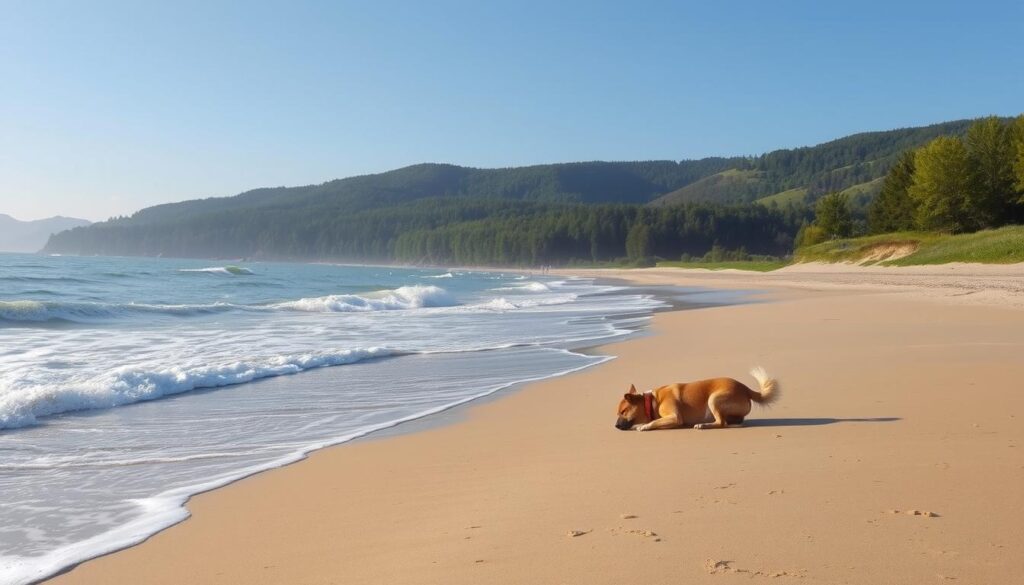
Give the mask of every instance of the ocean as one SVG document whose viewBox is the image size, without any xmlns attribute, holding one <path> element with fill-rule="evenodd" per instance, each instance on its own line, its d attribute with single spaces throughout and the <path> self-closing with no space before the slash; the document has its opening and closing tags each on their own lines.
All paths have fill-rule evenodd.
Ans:
<svg viewBox="0 0 1024 585">
<path fill-rule="evenodd" d="M 136 543 L 188 516 L 183 506 L 188 497 L 251 474 L 299 460 L 309 452 L 442 411 L 523 382 L 570 373 L 612 358 L 581 353 L 579 349 L 638 331 L 664 302 L 640 291 L 579 279 L 510 273 L 318 264 L 237 262 L 233 264 L 197 260 L 82 257 L 0 254 L 0 584 L 29 583 L 89 558 Z"/>
</svg>

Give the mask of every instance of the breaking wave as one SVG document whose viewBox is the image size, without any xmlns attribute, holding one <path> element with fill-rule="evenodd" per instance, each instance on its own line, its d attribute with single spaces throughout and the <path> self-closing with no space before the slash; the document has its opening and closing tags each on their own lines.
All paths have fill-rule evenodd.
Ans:
<svg viewBox="0 0 1024 585">
<path fill-rule="evenodd" d="M 394 310 L 457 306 L 457 300 L 443 288 L 432 286 L 413 285 L 361 295 L 350 294 L 305 298 L 266 305 L 243 305 L 224 302 L 192 305 L 157 305 L 126 303 L 122 304 L 26 300 L 0 301 L 0 321 L 31 323 L 59 322 L 84 323 L 101 323 L 105 321 L 142 315 L 173 317 L 184 317 L 231 311 L 291 311 L 314 312 L 346 312 Z"/>
<path fill-rule="evenodd" d="M 24 427 L 35 424 L 38 418 L 67 412 L 108 408 L 165 397 L 198 389 L 220 387 L 244 383 L 263 378 L 293 374 L 309 369 L 355 363 L 363 360 L 398 355 L 395 351 L 380 347 L 373 347 L 365 349 L 334 350 L 257 358 L 206 366 L 148 369 L 131 366 L 116 368 L 97 377 L 72 383 L 50 384 L 27 384 L 22 387 L 13 387 L 0 394 L 0 429 Z"/>
<path fill-rule="evenodd" d="M 96 323 L 131 316 L 135 314 L 148 314 L 180 317 L 226 311 L 239 306 L 228 303 L 217 303 L 198 305 L 177 305 L 113 304 L 93 302 L 77 302 L 17 300 L 13 301 L 0 301 L 0 322 L 43 322 L 60 321 L 80 323 Z"/>
<path fill-rule="evenodd" d="M 228 265 L 230 266 L 201 268 L 193 269 L 180 269 L 179 272 L 194 273 L 205 273 L 227 275 L 250 275 L 255 274 L 250 270 L 243 267 Z"/>
<path fill-rule="evenodd" d="M 511 300 L 504 297 L 494 298 L 487 302 L 472 306 L 475 308 L 494 311 L 506 311 L 538 307 L 571 303 L 579 297 L 574 294 L 567 294 L 539 299 L 528 299 L 516 298 Z"/>
<path fill-rule="evenodd" d="M 350 294 L 308 298 L 274 304 L 269 307 L 277 309 L 311 312 L 350 312 L 411 309 L 454 306 L 458 304 L 454 297 L 442 288 L 434 286 L 413 285 L 363 296 Z"/>
<path fill-rule="evenodd" d="M 552 288 L 547 284 L 534 281 L 528 282 L 508 287 L 503 287 L 491 289 L 495 291 L 512 292 L 534 292 L 536 293 L 551 292 Z M 555 285 L 557 283 L 550 283 L 551 285 Z"/>
</svg>

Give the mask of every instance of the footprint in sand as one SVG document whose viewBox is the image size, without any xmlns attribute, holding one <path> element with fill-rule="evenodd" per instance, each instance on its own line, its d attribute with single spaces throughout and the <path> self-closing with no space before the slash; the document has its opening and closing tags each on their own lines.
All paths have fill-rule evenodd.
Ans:
<svg viewBox="0 0 1024 585">
<path fill-rule="evenodd" d="M 566 534 L 567 537 L 573 538 L 585 535 L 591 532 L 591 530 L 569 530 Z"/>
<path fill-rule="evenodd" d="M 806 570 L 802 569 L 795 571 L 766 571 L 741 568 L 732 566 L 733 561 L 708 559 L 705 563 L 705 568 L 709 574 L 742 574 L 752 577 L 758 576 L 772 578 L 788 577 L 801 579 L 805 577 Z"/>
<path fill-rule="evenodd" d="M 937 513 L 929 511 L 911 509 L 904 512 L 906 515 L 928 517 L 932 518 L 941 517 Z M 901 511 L 897 509 L 891 509 L 887 511 L 890 514 L 896 515 L 901 514 Z"/>
<path fill-rule="evenodd" d="M 650 530 L 642 529 L 624 529 L 621 527 L 610 528 L 609 531 L 614 537 L 620 534 L 627 534 L 639 536 L 646 539 L 650 539 L 654 542 L 661 542 L 661 539 L 658 534 Z"/>
</svg>

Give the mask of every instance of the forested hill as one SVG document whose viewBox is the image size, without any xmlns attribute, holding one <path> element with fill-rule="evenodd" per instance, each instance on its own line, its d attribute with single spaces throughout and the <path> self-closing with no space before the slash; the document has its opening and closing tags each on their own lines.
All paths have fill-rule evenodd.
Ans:
<svg viewBox="0 0 1024 585">
<path fill-rule="evenodd" d="M 810 203 L 829 192 L 848 190 L 854 195 L 873 197 L 881 187 L 880 182 L 902 152 L 919 147 L 939 136 L 962 136 L 973 120 L 961 120 L 922 127 L 856 134 L 811 147 L 773 151 L 716 174 L 710 175 L 663 196 L 655 201 L 655 205 L 669 205 L 683 202 L 710 201 L 721 203 L 770 202 L 784 203 L 794 201 Z"/>
<path fill-rule="evenodd" d="M 420 164 L 382 173 L 335 180 L 316 185 L 256 189 L 233 197 L 204 199 L 156 206 L 142 210 L 130 218 L 135 221 L 153 222 L 171 220 L 229 210 L 311 207 L 326 207 L 338 212 L 352 213 L 374 208 L 393 206 L 429 197 L 494 198 L 556 203 L 645 203 L 665 193 L 689 184 L 701 178 L 744 163 L 744 158 L 708 158 L 694 161 L 604 162 L 584 162 L 497 169 L 477 169 L 445 164 Z"/>
<path fill-rule="evenodd" d="M 786 254 L 800 223 L 808 216 L 804 204 L 827 190 L 855 188 L 870 198 L 873 181 L 884 175 L 899 152 L 919 146 L 940 134 L 962 134 L 969 120 L 923 127 L 855 135 L 813 147 L 776 151 L 759 156 L 672 161 L 566 163 L 502 169 L 476 169 L 443 164 L 421 164 L 378 174 L 352 177 L 309 186 L 255 189 L 232 197 L 203 199 L 149 207 L 129 216 L 55 234 L 46 245 L 46 252 L 92 254 L 432 262 L 554 263 L 703 253 L 714 244 L 764 254 Z M 748 205 L 761 197 L 763 205 Z"/>
</svg>

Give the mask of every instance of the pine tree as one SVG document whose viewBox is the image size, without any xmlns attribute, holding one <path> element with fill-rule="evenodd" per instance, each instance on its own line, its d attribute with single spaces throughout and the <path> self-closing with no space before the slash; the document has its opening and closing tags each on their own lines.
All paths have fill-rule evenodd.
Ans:
<svg viewBox="0 0 1024 585">
<path fill-rule="evenodd" d="M 1002 225 L 1008 217 L 1010 206 L 1017 198 L 1015 186 L 1014 165 L 1014 152 L 1011 129 L 994 116 L 975 122 L 968 130 L 965 139 L 969 169 L 970 185 L 967 196 L 967 207 L 974 230 Z"/>
<path fill-rule="evenodd" d="M 938 137 L 915 153 L 913 182 L 908 191 L 916 206 L 916 222 L 919 228 L 961 232 L 971 228 L 971 215 L 968 208 L 968 194 L 970 186 L 970 177 L 967 151 L 961 139 L 949 137 Z"/>
<path fill-rule="evenodd" d="M 913 229 L 915 225 L 915 204 L 907 191 L 913 183 L 914 163 L 915 155 L 914 151 L 905 151 L 890 170 L 885 178 L 880 192 L 870 206 L 868 212 L 869 229 L 873 233 L 883 233 Z"/>
<path fill-rule="evenodd" d="M 1015 185 L 1019 195 L 1018 203 L 1024 204 L 1024 113 L 1015 119 L 1012 123 L 1012 137 L 1013 147 L 1015 151 L 1014 163 Z"/>
<path fill-rule="evenodd" d="M 626 246 L 627 256 L 632 260 L 640 260 L 650 256 L 653 243 L 651 232 L 648 226 L 637 221 L 629 231 L 626 240 Z"/>
<path fill-rule="evenodd" d="M 816 205 L 815 209 L 816 219 L 816 224 L 830 239 L 848 237 L 852 234 L 852 219 L 849 206 L 848 195 L 836 192 L 828 194 L 821 198 Z"/>
</svg>

